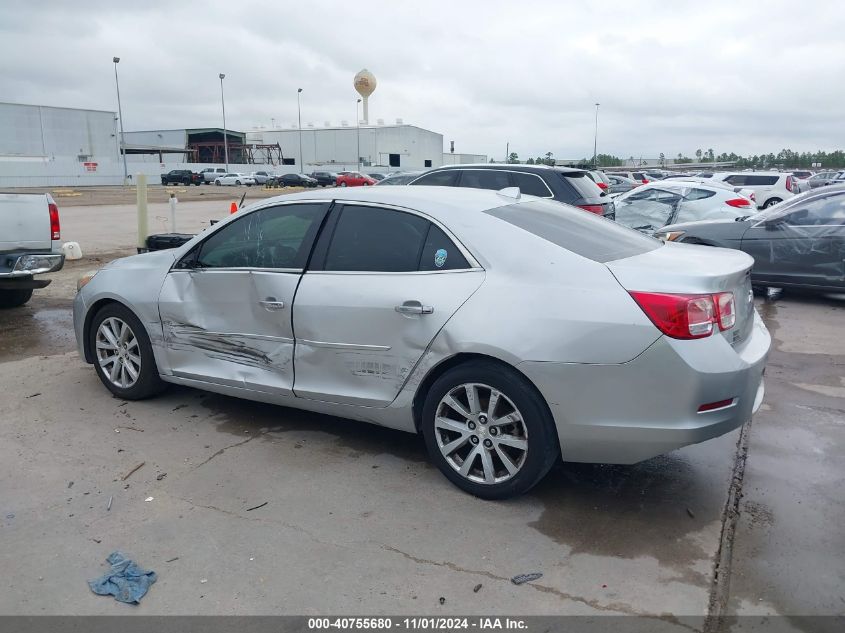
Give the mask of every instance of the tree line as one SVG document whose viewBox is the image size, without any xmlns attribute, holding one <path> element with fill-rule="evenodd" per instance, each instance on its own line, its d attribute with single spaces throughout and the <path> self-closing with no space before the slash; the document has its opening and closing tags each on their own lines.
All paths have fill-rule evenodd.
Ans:
<svg viewBox="0 0 845 633">
<path fill-rule="evenodd" d="M 733 152 L 717 154 L 710 148 L 706 150 L 697 149 L 692 158 L 680 152 L 671 160 L 675 164 L 704 163 L 711 162 L 734 162 L 736 168 L 768 169 L 773 168 L 798 168 L 809 169 L 818 164 L 824 169 L 845 168 L 845 151 L 841 150 L 830 152 L 821 151 L 813 152 L 797 152 L 785 148 L 777 153 L 743 156 Z M 595 161 L 598 167 L 610 167 L 626 165 L 636 166 L 641 159 L 631 156 L 627 159 L 608 154 L 598 154 Z M 548 152 L 543 156 L 527 159 L 524 164 L 555 165 L 553 152 Z M 522 163 L 516 152 L 510 152 L 507 163 Z M 593 165 L 593 157 L 585 157 L 579 162 L 584 165 Z M 668 164 L 665 154 L 660 152 L 659 157 L 661 163 Z"/>
</svg>

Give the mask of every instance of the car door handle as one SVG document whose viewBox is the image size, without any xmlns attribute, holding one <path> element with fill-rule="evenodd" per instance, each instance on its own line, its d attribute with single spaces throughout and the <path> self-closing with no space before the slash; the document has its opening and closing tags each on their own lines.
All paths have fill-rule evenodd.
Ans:
<svg viewBox="0 0 845 633">
<path fill-rule="evenodd" d="M 432 314 L 434 310 L 433 306 L 427 306 L 416 300 L 405 301 L 402 305 L 395 306 L 395 311 L 401 314 Z"/>
<path fill-rule="evenodd" d="M 267 297 L 266 299 L 258 302 L 267 310 L 272 311 L 280 310 L 284 309 L 285 305 L 283 301 L 278 301 L 273 297 Z"/>
</svg>

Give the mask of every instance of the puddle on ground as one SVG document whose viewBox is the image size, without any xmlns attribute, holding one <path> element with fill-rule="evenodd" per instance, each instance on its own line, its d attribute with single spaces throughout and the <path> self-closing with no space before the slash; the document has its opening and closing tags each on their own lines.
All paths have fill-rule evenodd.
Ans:
<svg viewBox="0 0 845 633">
<path fill-rule="evenodd" d="M 267 428 L 273 428 L 275 433 L 294 431 L 308 431 L 324 433 L 334 436 L 336 445 L 348 451 L 353 451 L 353 456 L 388 454 L 404 460 L 416 462 L 428 462 L 425 446 L 421 436 L 348 419 L 305 411 L 282 406 L 252 401 L 206 392 L 198 392 L 199 403 L 211 412 L 217 420 L 222 420 L 216 427 L 218 431 L 231 434 L 243 438 Z"/>
<path fill-rule="evenodd" d="M 697 533 L 713 522 L 720 521 L 728 483 L 721 477 L 715 478 L 703 468 L 694 466 L 678 451 L 634 465 L 614 465 L 563 463 L 557 465 L 529 496 L 541 502 L 544 508 L 540 517 L 529 525 L 553 540 L 571 548 L 571 554 L 585 553 L 630 559 L 645 556 L 655 558 L 661 565 L 677 570 L 682 578 L 693 583 L 708 582 L 692 565 L 714 554 L 704 549 Z M 720 448 L 711 447 L 720 451 L 728 448 L 722 443 Z"/>
<path fill-rule="evenodd" d="M 0 362 L 19 359 L 34 356 L 63 354 L 76 349 L 72 318 L 72 301 L 68 299 L 58 299 L 35 296 L 27 304 L 17 308 L 0 310 L 0 322 L 2 326 L 0 340 Z"/>
</svg>

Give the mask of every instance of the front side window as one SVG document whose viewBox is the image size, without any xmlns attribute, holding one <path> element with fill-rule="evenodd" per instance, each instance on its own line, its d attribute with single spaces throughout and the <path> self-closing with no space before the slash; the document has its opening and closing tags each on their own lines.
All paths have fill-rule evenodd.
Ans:
<svg viewBox="0 0 845 633">
<path fill-rule="evenodd" d="M 322 204 L 297 204 L 265 208 L 238 219 L 211 235 L 200 247 L 195 266 L 199 268 L 304 268 L 310 248 L 324 214 L 326 206 Z"/>
<path fill-rule="evenodd" d="M 343 207 L 327 251 L 324 269 L 328 271 L 395 272 L 409 272 L 416 271 L 429 229 L 429 221 L 412 214 L 383 208 L 349 205 Z"/>
<path fill-rule="evenodd" d="M 840 226 L 845 224 L 845 195 L 834 195 L 821 198 L 802 206 L 784 217 L 786 223 L 795 226 L 822 226 L 827 225 Z"/>
<path fill-rule="evenodd" d="M 455 186 L 458 173 L 458 170 L 446 170 L 442 171 L 436 171 L 425 174 L 415 181 L 409 184 L 417 185 L 436 186 Z"/>
</svg>

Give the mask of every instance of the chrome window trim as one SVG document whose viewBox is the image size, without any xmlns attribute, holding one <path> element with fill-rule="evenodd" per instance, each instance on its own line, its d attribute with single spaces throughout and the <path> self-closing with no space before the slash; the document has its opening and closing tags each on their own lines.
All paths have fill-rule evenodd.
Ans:
<svg viewBox="0 0 845 633">
<path fill-rule="evenodd" d="M 202 273 L 217 272 L 253 272 L 276 273 L 299 274 L 303 274 L 303 269 L 293 268 L 262 268 L 240 267 L 197 267 L 193 268 L 173 268 L 168 272 L 198 272 Z"/>
<path fill-rule="evenodd" d="M 537 174 L 530 172 L 521 171 L 510 169 L 494 169 L 472 168 L 446 168 L 429 171 L 423 174 L 406 184 L 412 185 L 418 180 L 435 171 L 439 173 L 451 171 L 459 172 L 474 171 L 482 171 L 487 172 L 491 171 L 498 172 L 503 172 L 512 174 L 516 173 L 524 175 L 528 175 L 537 178 L 543 185 L 550 194 L 547 196 L 534 196 L 536 197 L 546 199 L 554 199 L 554 195 L 551 191 L 546 182 Z M 457 188 L 461 188 L 461 185 L 453 185 Z M 532 194 L 524 194 L 528 195 Z"/>
<path fill-rule="evenodd" d="M 456 274 L 476 272 L 484 272 L 483 268 L 478 267 L 474 268 L 445 270 L 419 271 L 337 271 L 315 270 L 310 270 L 305 273 L 307 275 L 388 275 L 394 276 L 399 275 L 427 275 L 434 274 L 438 275 L 445 274 Z"/>
</svg>

